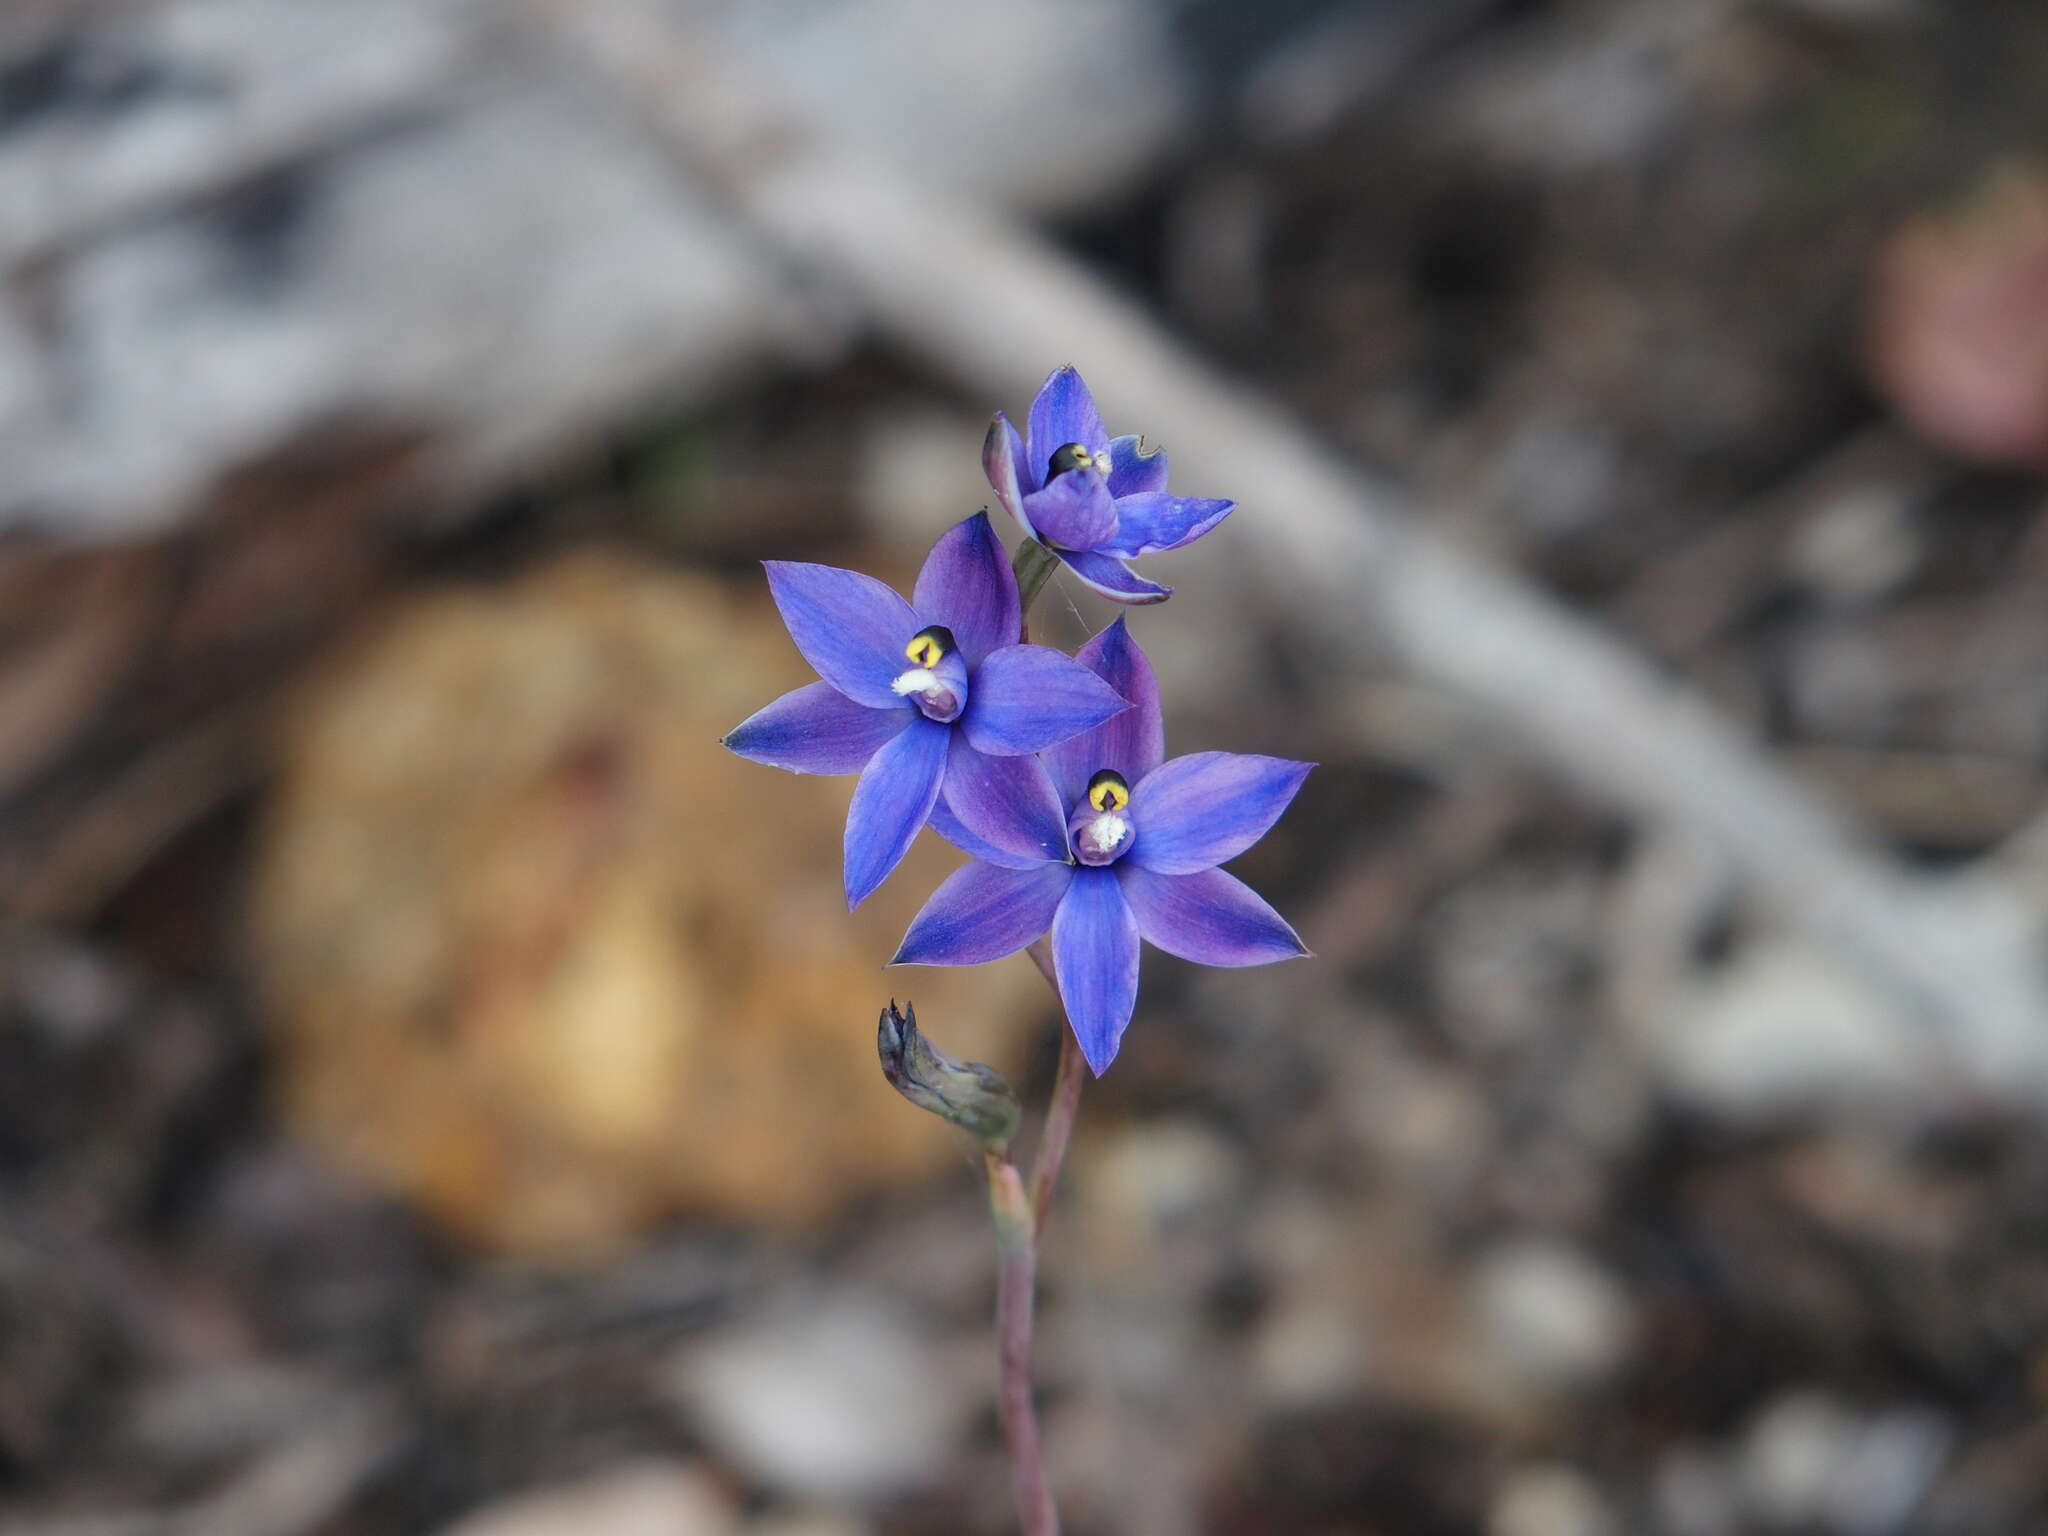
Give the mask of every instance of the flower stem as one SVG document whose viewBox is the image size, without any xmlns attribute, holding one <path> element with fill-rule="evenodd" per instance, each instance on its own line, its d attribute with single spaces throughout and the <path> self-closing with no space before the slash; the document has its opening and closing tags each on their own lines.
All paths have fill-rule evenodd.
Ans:
<svg viewBox="0 0 2048 1536">
<path fill-rule="evenodd" d="M 1013 573 L 1018 584 L 1020 601 L 1020 642 L 1029 643 L 1029 612 L 1040 591 L 1058 567 L 1058 558 L 1036 540 L 1027 539 L 1019 545 L 1013 559 Z"/>
<path fill-rule="evenodd" d="M 1034 1398 L 1032 1344 L 1038 1249 L 1076 1116 L 1086 1066 L 1072 1030 L 1063 1019 L 1060 1060 L 1029 1192 L 1006 1148 L 984 1151 L 999 1258 L 997 1317 L 1000 1370 L 1000 1416 L 1011 1457 L 1015 1494 L 1023 1536 L 1059 1536 L 1058 1514 L 1047 1483 Z M 1020 642 L 1029 642 L 1029 610 L 1058 565 L 1057 557 L 1033 539 L 1019 545 L 1012 563 L 1020 594 Z M 1058 997 L 1058 985 L 1047 944 L 1041 939 L 1028 950 Z"/>
<path fill-rule="evenodd" d="M 1047 1227 L 1054 1191 L 1075 1123 L 1082 1086 L 1086 1078 L 1085 1061 L 1071 1026 L 1062 1022 L 1060 1058 L 1031 1182 L 1031 1201 L 1035 1234 L 1041 1242 Z"/>
<path fill-rule="evenodd" d="M 1000 1416 L 1011 1456 L 1014 1488 L 1023 1536 L 1058 1536 L 1059 1520 L 1046 1477 L 1033 1395 L 1032 1342 L 1036 1262 L 1035 1222 L 1022 1179 L 1007 1152 L 989 1151 L 984 1152 L 999 1255 L 997 1318 L 1000 1370 Z"/>
</svg>

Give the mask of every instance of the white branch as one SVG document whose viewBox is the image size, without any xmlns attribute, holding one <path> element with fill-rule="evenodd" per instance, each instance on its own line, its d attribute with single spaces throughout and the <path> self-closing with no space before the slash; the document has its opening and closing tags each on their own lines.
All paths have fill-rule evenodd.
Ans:
<svg viewBox="0 0 2048 1536">
<path fill-rule="evenodd" d="M 1025 398 L 1044 359 L 1086 358 L 1099 396 L 1116 418 L 1170 424 L 1176 465 L 1194 482 L 1242 486 L 1255 465 L 1257 537 L 1244 543 L 1272 563 L 1276 585 L 1303 596 L 1299 618 L 1339 655 L 1369 665 L 1389 650 L 1420 677 L 1463 696 L 1511 728 L 1540 762 L 1619 809 L 1699 836 L 1787 918 L 1861 969 L 1900 990 L 1962 1069 L 1988 1094 L 2038 1105 L 2048 1101 L 2048 1009 L 2033 913 L 2005 887 L 1916 876 L 1884 855 L 1780 771 L 1753 740 L 1693 691 L 1663 676 L 1620 641 L 1513 576 L 1452 551 L 1420 528 L 1399 492 L 1335 457 L 1293 420 L 1174 341 L 1139 309 L 1022 225 L 953 198 L 943 199 L 758 110 L 730 74 L 691 52 L 671 26 L 625 4 L 547 11 L 551 24 L 642 109 L 659 138 L 781 250 L 855 293 L 878 331 L 992 401 Z"/>
</svg>

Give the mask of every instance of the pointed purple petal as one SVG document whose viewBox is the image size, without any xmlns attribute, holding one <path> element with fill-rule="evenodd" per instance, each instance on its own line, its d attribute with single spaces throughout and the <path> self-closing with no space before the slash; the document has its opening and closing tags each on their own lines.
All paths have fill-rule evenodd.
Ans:
<svg viewBox="0 0 2048 1536">
<path fill-rule="evenodd" d="M 967 829 L 952 810 L 943 789 L 939 801 L 935 804 L 929 823 L 933 830 L 958 849 L 976 859 L 1010 869 L 1029 869 L 1041 867 L 1046 861 L 1037 856 L 1019 856 L 998 848 Z"/>
<path fill-rule="evenodd" d="M 1173 593 L 1171 588 L 1150 581 L 1130 571 L 1118 557 L 1093 552 L 1078 552 L 1060 549 L 1054 551 L 1072 572 L 1100 595 L 1124 605 L 1144 605 L 1166 600 Z"/>
<path fill-rule="evenodd" d="M 978 512 L 947 531 L 935 544 L 924 563 L 915 586 L 912 604 L 921 623 L 947 626 L 969 668 L 977 667 L 988 653 L 998 647 L 1016 644 L 1020 629 L 1019 592 L 1009 562 L 985 512 Z"/>
<path fill-rule="evenodd" d="M 1130 814 L 1138 833 L 1127 858 L 1152 871 L 1171 875 L 1193 874 L 1228 861 L 1256 843 L 1285 810 L 1314 764 L 1257 755 L 1210 752 L 1187 755 L 1165 763 L 1133 787 Z"/>
<path fill-rule="evenodd" d="M 1024 948 L 1047 931 L 1073 874 L 1071 865 L 1043 863 L 1022 871 L 972 861 L 945 880 L 915 917 L 890 964 L 971 965 L 996 960 Z"/>
<path fill-rule="evenodd" d="M 919 717 L 875 754 L 861 774 L 853 794 L 844 836 L 845 886 L 849 910 L 859 905 L 895 868 L 930 815 L 942 783 L 951 728 Z"/>
<path fill-rule="evenodd" d="M 1100 1076 L 1114 1058 L 1135 1006 L 1139 966 L 1139 934 L 1136 920 L 1123 896 L 1117 879 L 1110 868 L 1080 868 L 1076 870 L 1051 924 L 1052 949 L 1060 994 L 1081 1051 L 1095 1075 Z"/>
<path fill-rule="evenodd" d="M 722 744 L 742 757 L 799 773 L 843 774 L 859 772 L 878 749 L 906 727 L 918 712 L 899 699 L 892 708 L 874 709 L 848 699 L 829 684 L 820 681 L 791 691 L 754 714 L 723 738 Z"/>
<path fill-rule="evenodd" d="M 1082 802 L 1089 777 L 1102 768 L 1114 769 L 1134 786 L 1161 764 L 1164 746 L 1160 691 L 1151 665 L 1121 618 L 1093 637 L 1076 653 L 1075 660 L 1092 671 L 1130 703 L 1131 708 L 1087 732 L 1049 748 L 1044 758 L 1064 805 L 1071 808 Z"/>
<path fill-rule="evenodd" d="M 1179 548 L 1200 537 L 1223 520 L 1236 507 L 1233 501 L 1180 497 L 1162 493 L 1144 493 L 1121 497 L 1114 503 L 1118 521 L 1116 532 L 1096 546 L 1101 552 L 1124 558 Z"/>
<path fill-rule="evenodd" d="M 1026 495 L 1024 502 L 1029 522 L 1043 542 L 1065 549 L 1090 550 L 1117 534 L 1117 508 L 1101 472 L 1091 467 L 1064 472 L 1040 489 Z"/>
<path fill-rule="evenodd" d="M 1111 463 L 1108 482 L 1112 495 L 1119 498 L 1150 492 L 1164 492 L 1168 481 L 1168 459 L 1163 449 L 1146 447 L 1142 438 L 1136 435 L 1124 435 L 1113 439 L 1110 445 Z"/>
<path fill-rule="evenodd" d="M 889 685 L 907 666 L 903 648 L 921 627 L 911 606 L 884 584 L 861 573 L 816 564 L 771 561 L 764 563 L 771 591 L 797 648 L 823 679 L 855 702 L 877 708 L 891 708 L 901 703 Z"/>
<path fill-rule="evenodd" d="M 971 680 L 967 706 L 959 722 L 971 746 L 995 757 L 1038 752 L 1097 726 L 1126 710 L 1126 700 L 1082 662 L 1046 647 L 1016 644 L 991 652 Z"/>
<path fill-rule="evenodd" d="M 1302 957 L 1308 952 L 1290 926 L 1261 898 L 1233 876 L 1217 868 L 1189 875 L 1161 875 L 1125 860 L 1113 866 L 1143 938 L 1166 952 L 1196 963 L 1221 967 L 1247 967 Z"/>
<path fill-rule="evenodd" d="M 1058 448 L 1075 441 L 1086 446 L 1091 454 L 1109 449 L 1109 440 L 1090 393 L 1077 370 L 1070 366 L 1054 370 L 1038 393 L 1030 409 L 1026 444 L 1036 484 L 1043 485 L 1047 459 Z"/>
<path fill-rule="evenodd" d="M 948 807 L 965 829 L 1015 860 L 1066 862 L 1067 857 L 1066 816 L 1043 765 L 1033 756 L 992 756 L 976 751 L 961 732 L 955 730 L 946 767 L 945 795 Z"/>
<path fill-rule="evenodd" d="M 1042 472 L 1035 477 L 1031 472 L 1022 440 L 1017 431 L 1003 413 L 998 412 L 992 421 L 983 445 L 983 465 L 986 477 L 1000 504 L 1021 522 L 1025 520 L 1022 508 L 1023 495 L 1038 488 L 1042 482 Z"/>
</svg>

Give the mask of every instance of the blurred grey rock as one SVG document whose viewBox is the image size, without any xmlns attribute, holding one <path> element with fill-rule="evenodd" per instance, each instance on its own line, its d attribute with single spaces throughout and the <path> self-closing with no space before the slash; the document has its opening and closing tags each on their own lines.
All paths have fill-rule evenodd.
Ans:
<svg viewBox="0 0 2048 1536">
<path fill-rule="evenodd" d="M 1313 1408 L 1335 1403 L 1357 1392 L 1367 1375 L 1367 1347 L 1357 1308 L 1332 1299 L 1289 1299 L 1263 1318 L 1251 1344 L 1250 1375 L 1263 1400 L 1279 1409 Z"/>
<path fill-rule="evenodd" d="M 1660 1077 L 1669 1091 L 1696 1106 L 1739 1119 L 1775 1115 L 1816 1107 L 1904 1101 L 1925 1093 L 1927 1064 L 1918 1040 L 1892 999 L 1810 948 L 1789 940 L 1756 943 L 1721 969 L 1679 990 L 1650 1021 Z"/>
<path fill-rule="evenodd" d="M 1651 1478 L 1651 1499 L 1655 1531 L 1661 1536 L 1733 1536 L 1743 1528 L 1740 1492 L 1726 1458 L 1708 1447 L 1684 1442 L 1660 1455 Z"/>
<path fill-rule="evenodd" d="M 441 1536 L 732 1536 L 738 1529 L 732 1501 L 704 1471 L 685 1464 L 662 1461 L 629 1463 L 579 1482 L 507 1499 L 470 1514 L 444 1530 Z"/>
<path fill-rule="evenodd" d="M 1508 1477 L 1489 1507 L 1486 1526 L 1487 1536 L 1620 1536 L 1623 1526 L 1596 1486 L 1577 1470 L 1557 1464 L 1519 1469 Z"/>
<path fill-rule="evenodd" d="M 1787 1393 L 1767 1404 L 1744 1431 L 1737 1468 L 1745 1502 L 1753 1518 L 1776 1527 L 1820 1530 L 1836 1536 L 1894 1536 L 1907 1530 L 1950 1454 L 1955 1429 L 1945 1415 L 1921 1406 L 1902 1406 L 1866 1416 L 1821 1391 Z"/>
<path fill-rule="evenodd" d="M 822 1503 L 871 1499 L 931 1482 L 955 1452 L 983 1381 L 964 1382 L 949 1374 L 940 1355 L 903 1315 L 881 1303 L 836 1296 L 810 1306 L 786 1300 L 754 1319 L 682 1350 L 668 1369 L 671 1391 L 692 1422 L 722 1454 L 776 1492 Z"/>
<path fill-rule="evenodd" d="M 1609 1377 L 1626 1361 L 1637 1326 L 1625 1290 L 1603 1269 L 1574 1248 L 1543 1240 L 1522 1240 L 1497 1248 L 1474 1266 L 1469 1294 L 1484 1336 L 1504 1365 L 1535 1387 L 1565 1390 L 1591 1385 Z"/>
<path fill-rule="evenodd" d="M 1818 1526 L 1834 1489 L 1849 1465 L 1859 1434 L 1856 1416 L 1837 1400 L 1819 1392 L 1796 1392 L 1774 1399 L 1761 1410 L 1745 1431 L 1739 1459 L 1739 1479 L 1752 1517 L 1775 1526 L 1806 1527 Z"/>
<path fill-rule="evenodd" d="M 1241 1156 L 1221 1135 L 1192 1117 L 1153 1121 L 1128 1127 L 1103 1144 L 1092 1148 L 1081 1178 L 1081 1196 L 1089 1220 L 1146 1233 L 1159 1233 L 1203 1216 L 1214 1216 L 1231 1202 L 1243 1184 L 1244 1170 Z"/>
<path fill-rule="evenodd" d="M 1925 556 L 1926 536 L 1912 514 L 1921 486 L 1911 481 L 1896 479 L 1845 487 L 1819 503 L 1802 518 L 1787 556 L 1790 571 L 1802 584 L 1831 603 L 1845 607 L 1876 601 L 1895 590 L 1915 573 Z"/>
<path fill-rule="evenodd" d="M 765 362 L 827 358 L 845 343 L 848 317 L 794 273 L 765 262 L 707 189 L 653 144 L 629 110 L 512 8 L 470 0 L 170 0 L 162 6 L 89 8 L 35 25 L 0 26 L 0 62 L 52 83 L 0 127 L 0 406 L 0 528 L 32 524 L 83 535 L 143 529 L 188 514 L 219 476 L 256 459 L 363 431 L 419 446 L 421 486 L 471 493 L 543 463 L 640 409 L 699 401 Z M 1148 0 L 960 8 L 935 0 L 881 0 L 859 7 L 674 0 L 664 10 L 683 48 L 840 143 L 881 156 L 910 176 L 1032 212 L 1072 212 L 1123 188 L 1171 143 L 1185 108 L 1185 83 Z M 566 25 L 600 24 L 615 0 L 563 12 Z"/>
<path fill-rule="evenodd" d="M 1828 1500 L 1827 1524 L 1842 1536 L 1891 1536 L 1907 1530 L 1948 1458 L 1955 1439 L 1955 1427 L 1946 1415 L 1928 1408 L 1908 1406 L 1884 1411 L 1865 1425 L 1848 1456 L 1844 1470 Z"/>
</svg>

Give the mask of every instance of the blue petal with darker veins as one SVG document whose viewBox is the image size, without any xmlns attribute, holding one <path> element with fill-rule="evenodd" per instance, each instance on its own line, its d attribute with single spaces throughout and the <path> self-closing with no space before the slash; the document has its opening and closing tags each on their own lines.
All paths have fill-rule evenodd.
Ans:
<svg viewBox="0 0 2048 1536">
<path fill-rule="evenodd" d="M 1233 501 L 1182 497 L 1159 492 L 1123 496 L 1115 502 L 1117 526 L 1113 533 L 1094 547 L 1102 552 L 1124 558 L 1177 549 L 1197 539 L 1220 523 L 1236 507 Z"/>
<path fill-rule="evenodd" d="M 939 794 L 947 763 L 947 747 L 955 735 L 950 727 L 919 717 L 875 754 L 861 774 L 854 791 L 844 834 L 845 888 L 849 909 L 857 907 L 895 868 L 928 818 Z"/>
<path fill-rule="evenodd" d="M 1229 861 L 1258 841 L 1291 802 L 1314 764 L 1257 755 L 1210 752 L 1187 755 L 1166 762 L 1132 788 L 1131 816 L 1139 834 L 1127 858 L 1161 874 L 1191 874 Z"/>
<path fill-rule="evenodd" d="M 1026 869 L 1038 867 L 1046 861 L 1035 852 L 1027 856 L 1016 855 L 998 847 L 968 830 L 951 808 L 943 788 L 939 801 L 935 804 L 929 825 L 943 838 L 961 851 L 976 859 L 1013 869 Z"/>
<path fill-rule="evenodd" d="M 1022 518 L 1021 501 L 1023 494 L 1038 489 L 1043 482 L 1043 467 L 1036 474 L 1032 473 L 1021 437 L 1003 413 L 997 412 L 992 421 L 983 445 L 983 467 L 988 480 L 1000 503 L 1014 516 Z"/>
<path fill-rule="evenodd" d="M 1216 868 L 1188 875 L 1163 875 L 1124 860 L 1113 867 L 1144 940 L 1183 959 L 1210 966 L 1240 968 L 1307 956 L 1308 952 L 1290 926 L 1264 900 L 1229 873 Z"/>
<path fill-rule="evenodd" d="M 1071 809 L 1082 801 L 1089 778 L 1105 767 L 1122 775 L 1127 784 L 1135 785 L 1163 760 L 1164 742 L 1160 693 L 1153 669 L 1121 617 L 1087 642 L 1073 659 L 1093 672 L 1130 703 L 1130 708 L 1084 733 L 1051 747 L 1043 755 L 1064 805 Z"/>
<path fill-rule="evenodd" d="M 978 667 L 991 650 L 1015 643 L 1020 630 L 1020 600 L 1016 580 L 986 512 L 978 512 L 941 535 L 924 561 L 914 589 L 912 604 L 922 625 L 941 624 L 949 630 L 968 668 Z"/>
<path fill-rule="evenodd" d="M 1046 932 L 1073 875 L 1070 865 L 1040 864 L 1022 871 L 980 862 L 969 862 L 943 883 L 913 920 L 891 964 L 970 965 L 996 960 L 1024 948 Z"/>
<path fill-rule="evenodd" d="M 1101 471 L 1091 467 L 1064 472 L 1023 499 L 1029 522 L 1043 542 L 1065 549 L 1088 550 L 1117 534 L 1118 512 Z"/>
<path fill-rule="evenodd" d="M 1092 454 L 1108 450 L 1110 443 L 1089 389 L 1075 368 L 1068 366 L 1054 370 L 1035 397 L 1028 417 L 1027 450 L 1033 460 L 1036 483 L 1043 484 L 1047 458 L 1057 449 L 1069 443 L 1082 443 Z"/>
<path fill-rule="evenodd" d="M 990 755 L 1011 756 L 1040 751 L 1103 723 L 1127 709 L 1126 700 L 1094 672 L 1074 658 L 1045 647 L 1017 644 L 990 653 L 976 674 L 960 724 L 970 744 Z"/>
<path fill-rule="evenodd" d="M 1051 932 L 1054 968 L 1062 1001 L 1082 1052 L 1094 1074 L 1100 1076 L 1113 1060 L 1134 1010 L 1139 968 L 1139 930 L 1111 868 L 1079 868 L 1075 872 L 1054 917 Z"/>
<path fill-rule="evenodd" d="M 917 712 L 903 700 L 894 700 L 892 707 L 877 709 L 850 700 L 828 683 L 818 681 L 787 693 L 741 723 L 723 739 L 723 746 L 743 757 L 798 773 L 843 774 L 858 772 L 880 748 L 910 724 Z"/>
<path fill-rule="evenodd" d="M 1111 466 L 1108 477 L 1108 484 L 1113 497 L 1121 498 L 1147 492 L 1164 492 L 1168 482 L 1168 458 L 1163 449 L 1144 449 L 1141 436 L 1130 434 L 1117 437 L 1110 444 Z"/>
<path fill-rule="evenodd" d="M 855 702 L 882 709 L 899 703 L 889 686 L 905 665 L 903 648 L 920 627 L 912 607 L 886 585 L 861 573 L 816 564 L 773 561 L 764 563 L 772 594 L 798 649 L 823 679 Z"/>
<path fill-rule="evenodd" d="M 1149 581 L 1129 569 L 1120 558 L 1097 552 L 1082 552 L 1059 549 L 1053 551 L 1072 572 L 1100 595 L 1124 605 L 1142 605 L 1160 602 L 1171 596 L 1172 588 Z"/>
<path fill-rule="evenodd" d="M 965 829 L 1013 858 L 1063 862 L 1067 859 L 1066 818 L 1049 775 L 1038 759 L 1032 755 L 996 756 L 975 751 L 963 733 L 956 730 L 953 734 L 946 770 L 946 803 Z"/>
</svg>

